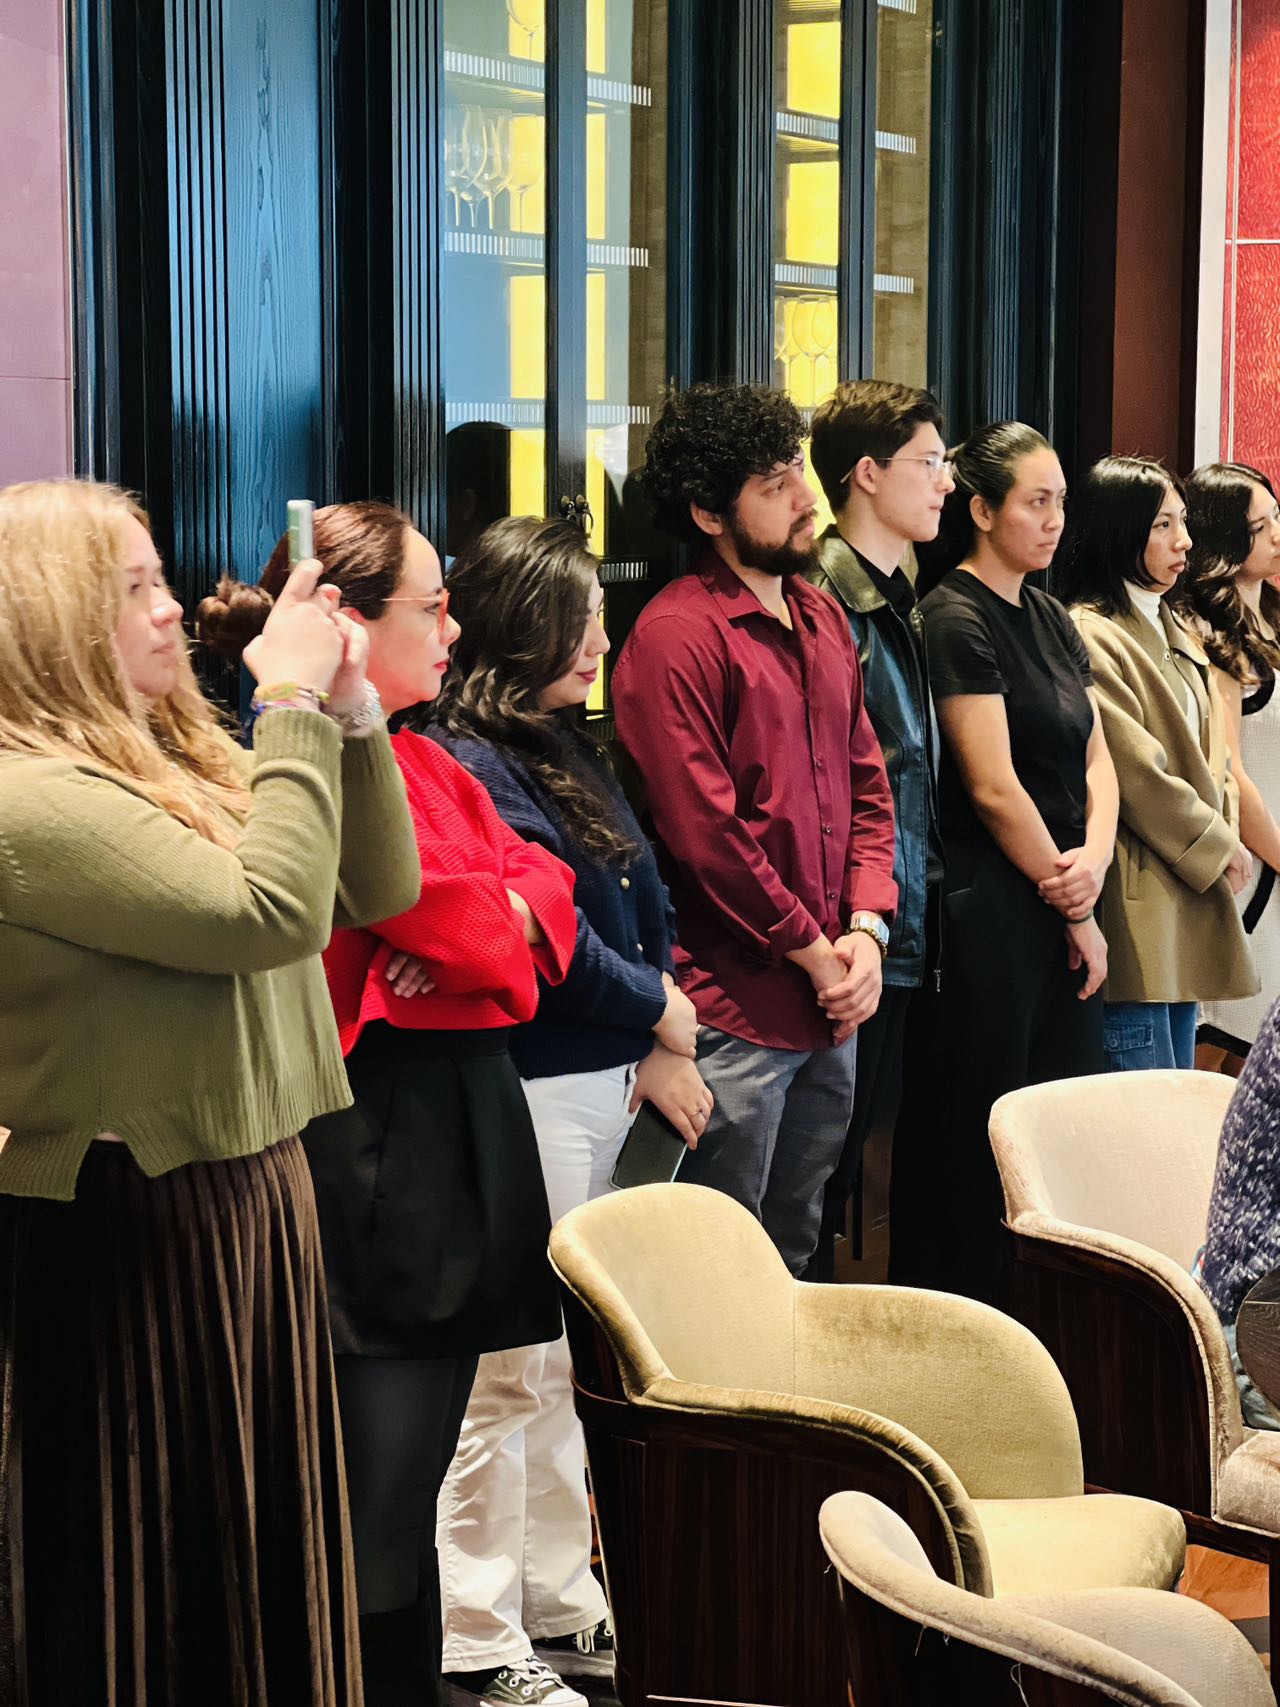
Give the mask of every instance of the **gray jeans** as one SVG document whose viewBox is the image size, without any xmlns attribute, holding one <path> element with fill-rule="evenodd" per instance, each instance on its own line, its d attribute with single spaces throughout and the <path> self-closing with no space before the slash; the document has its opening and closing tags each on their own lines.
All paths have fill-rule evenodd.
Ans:
<svg viewBox="0 0 1280 1707">
<path fill-rule="evenodd" d="M 718 1188 L 747 1207 L 763 1224 L 793 1274 L 800 1275 L 816 1248 L 825 1184 L 839 1159 L 852 1114 L 857 1036 L 837 1047 L 809 1052 L 764 1047 L 704 1026 L 698 1037 L 698 1066 L 715 1099 L 715 1108 L 696 1150 L 685 1157 L 678 1174 L 682 1181 Z"/>
</svg>

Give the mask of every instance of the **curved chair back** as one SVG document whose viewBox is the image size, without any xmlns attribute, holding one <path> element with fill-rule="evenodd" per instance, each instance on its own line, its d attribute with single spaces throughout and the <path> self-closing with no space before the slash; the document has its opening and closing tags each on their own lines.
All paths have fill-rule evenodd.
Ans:
<svg viewBox="0 0 1280 1707">
<path fill-rule="evenodd" d="M 1154 1249 L 1188 1271 L 1203 1240 L 1220 1131 L 1236 1082 L 1222 1075 L 1181 1070 L 1106 1074 L 1027 1087 L 998 1099 L 991 1113 L 991 1140 L 999 1163 L 1009 1221 L 1026 1211 L 1046 1214 L 1058 1220 L 1108 1232 Z"/>
<path fill-rule="evenodd" d="M 981 1701 L 985 1707 L 1093 1707 L 1100 1701 L 1124 1702 L 1131 1707 L 1273 1707 L 1270 1681 L 1248 1643 L 1226 1620 L 1197 1603 L 1156 1590 L 1112 1589 L 991 1601 L 938 1579 L 910 1529 L 886 1506 L 862 1493 L 843 1492 L 825 1501 L 819 1517 L 823 1545 L 839 1575 L 854 1703 L 884 1707 L 933 1707 L 940 1702 Z"/>
</svg>

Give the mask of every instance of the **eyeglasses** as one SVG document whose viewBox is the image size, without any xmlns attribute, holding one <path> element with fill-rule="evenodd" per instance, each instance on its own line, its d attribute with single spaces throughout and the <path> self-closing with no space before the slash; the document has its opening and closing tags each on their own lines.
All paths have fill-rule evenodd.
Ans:
<svg viewBox="0 0 1280 1707">
<path fill-rule="evenodd" d="M 441 637 L 445 632 L 449 602 L 449 588 L 443 588 L 438 595 L 433 595 L 425 598 L 415 595 L 392 595 L 385 599 L 382 603 L 407 602 L 418 604 L 427 614 L 434 613 L 437 619 L 437 632 Z"/>
<path fill-rule="evenodd" d="M 917 463 L 925 468 L 929 478 L 934 482 L 953 479 L 955 464 L 952 460 L 934 455 L 919 457 L 896 456 L 892 457 L 871 457 L 878 465 L 886 467 L 896 463 Z M 857 468 L 856 462 L 842 478 L 841 485 L 848 481 Z"/>
</svg>

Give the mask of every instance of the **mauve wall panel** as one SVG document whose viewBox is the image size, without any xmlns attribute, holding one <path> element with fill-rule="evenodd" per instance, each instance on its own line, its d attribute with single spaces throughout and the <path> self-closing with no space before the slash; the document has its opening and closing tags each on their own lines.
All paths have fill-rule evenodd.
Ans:
<svg viewBox="0 0 1280 1707">
<path fill-rule="evenodd" d="M 58 0 L 0 0 L 0 486 L 15 480 L 66 474 L 70 467 L 70 389 L 65 202 L 65 146 L 61 9 Z"/>
<path fill-rule="evenodd" d="M 1241 244 L 1237 252 L 1235 406 L 1234 457 L 1273 474 L 1280 473 L 1280 244 Z"/>
<path fill-rule="evenodd" d="M 1242 123 L 1240 138 L 1238 238 L 1249 240 L 1280 240 L 1280 0 L 1244 0 L 1240 21 L 1240 102 Z"/>
</svg>

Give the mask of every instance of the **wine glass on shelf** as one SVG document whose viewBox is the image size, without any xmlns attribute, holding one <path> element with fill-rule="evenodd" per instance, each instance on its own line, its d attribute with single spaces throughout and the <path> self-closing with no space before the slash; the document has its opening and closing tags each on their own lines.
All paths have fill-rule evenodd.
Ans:
<svg viewBox="0 0 1280 1707">
<path fill-rule="evenodd" d="M 508 17 L 528 36 L 528 45 L 525 57 L 530 60 L 536 59 L 534 44 L 537 35 L 545 27 L 545 0 L 505 0 Z"/>
<path fill-rule="evenodd" d="M 466 168 L 465 153 L 462 140 L 462 116 L 457 108 L 451 106 L 447 112 L 443 141 L 443 160 L 446 192 L 453 200 L 453 223 L 456 229 L 461 226 L 461 200 L 460 187 Z"/>
<path fill-rule="evenodd" d="M 511 199 L 512 231 L 526 232 L 524 205 L 526 195 L 537 187 L 543 178 L 544 128 L 541 118 L 534 114 L 516 114 L 510 119 L 508 191 Z"/>
<path fill-rule="evenodd" d="M 815 300 L 809 297 L 800 297 L 795 300 L 791 318 L 791 329 L 798 356 L 808 359 L 810 368 L 808 394 L 801 395 L 798 386 L 793 387 L 794 401 L 803 406 L 812 405 L 815 400 L 814 390 L 816 379 L 814 359 L 818 351 L 813 335 Z"/>
<path fill-rule="evenodd" d="M 793 333 L 794 299 L 782 294 L 774 296 L 774 355 L 779 368 L 779 389 L 791 393 L 790 368 L 798 352 Z"/>
<path fill-rule="evenodd" d="M 836 298 L 826 295 L 816 300 L 812 320 L 812 334 L 818 353 L 814 361 L 814 403 L 834 388 L 837 366 L 838 320 Z M 824 370 L 821 384 L 817 376 L 820 363 Z"/>
<path fill-rule="evenodd" d="M 469 105 L 464 111 L 460 136 L 462 159 L 458 194 L 467 207 L 470 226 L 474 230 L 477 224 L 476 207 L 483 194 L 478 184 L 484 172 L 488 147 L 488 140 L 483 110 Z"/>
<path fill-rule="evenodd" d="M 495 200 L 507 188 L 510 163 L 510 121 L 499 114 L 485 116 L 486 151 L 484 165 L 477 179 L 477 186 L 486 204 L 490 232 L 495 231 Z"/>
</svg>

